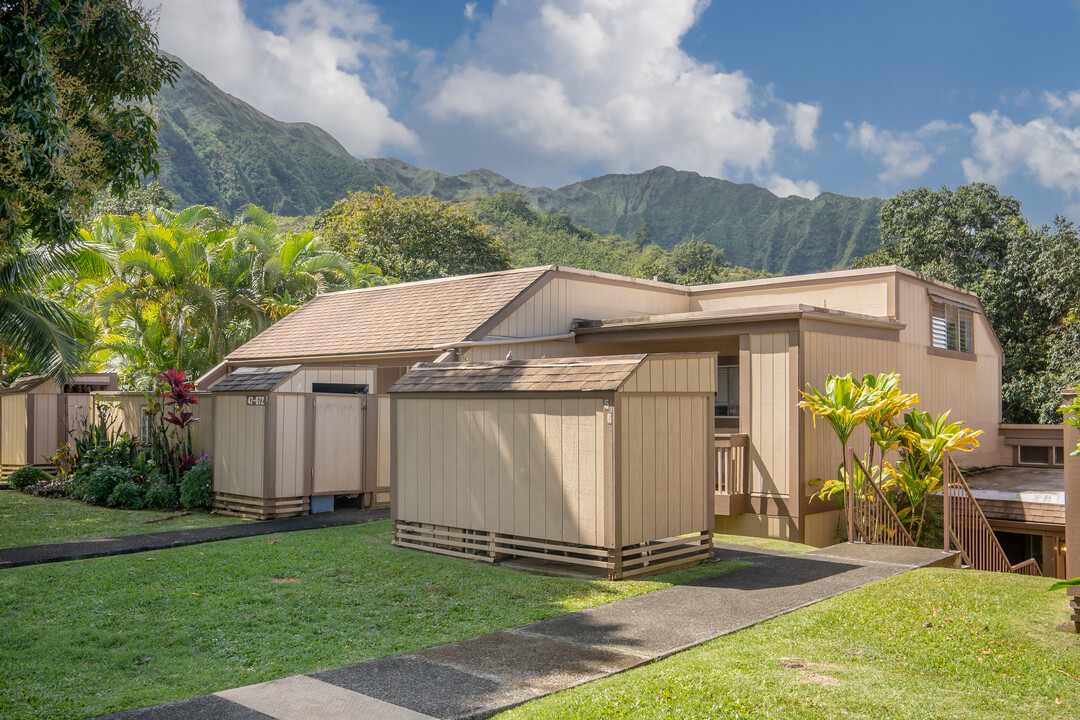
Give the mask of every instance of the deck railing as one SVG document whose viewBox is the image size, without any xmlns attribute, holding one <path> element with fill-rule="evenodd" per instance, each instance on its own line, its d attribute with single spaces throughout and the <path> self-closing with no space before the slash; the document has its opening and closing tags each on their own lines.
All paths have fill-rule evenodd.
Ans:
<svg viewBox="0 0 1080 720">
<path fill-rule="evenodd" d="M 916 546 L 908 531 L 899 518 L 889 498 L 873 479 L 855 452 L 851 450 L 846 495 L 848 518 L 849 541 L 860 539 L 865 543 L 885 544 L 903 546 Z"/>
<path fill-rule="evenodd" d="M 745 434 L 715 434 L 714 444 L 717 455 L 717 472 L 716 493 L 726 495 L 749 494 L 749 436 Z"/>
<path fill-rule="evenodd" d="M 1022 574 L 1042 577 L 1042 573 L 1036 561 L 1032 558 L 1015 565 L 1010 562 L 987 519 L 954 460 L 946 453 L 942 461 L 943 481 L 943 497 L 944 549 L 949 552 L 951 544 L 959 550 L 964 561 L 970 567 L 981 570 Z"/>
</svg>

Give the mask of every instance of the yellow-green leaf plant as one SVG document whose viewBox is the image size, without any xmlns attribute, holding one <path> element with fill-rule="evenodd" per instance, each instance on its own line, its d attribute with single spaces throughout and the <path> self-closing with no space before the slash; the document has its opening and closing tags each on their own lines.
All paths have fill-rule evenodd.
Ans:
<svg viewBox="0 0 1080 720">
<path fill-rule="evenodd" d="M 930 496 L 942 490 L 942 461 L 945 453 L 960 452 L 970 452 L 979 446 L 978 438 L 984 432 L 964 427 L 964 422 L 948 422 L 949 411 L 935 417 L 929 412 L 913 411 L 904 415 L 904 423 L 899 429 L 900 460 L 894 465 L 888 462 L 884 464 L 893 481 L 904 492 L 911 506 L 900 513 L 917 545 L 920 541 L 924 528 L 927 503 Z"/>
</svg>

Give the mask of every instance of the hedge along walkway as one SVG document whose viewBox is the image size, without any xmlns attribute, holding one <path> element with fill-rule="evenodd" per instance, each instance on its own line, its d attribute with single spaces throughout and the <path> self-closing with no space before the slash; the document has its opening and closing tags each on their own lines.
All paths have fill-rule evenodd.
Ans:
<svg viewBox="0 0 1080 720">
<path fill-rule="evenodd" d="M 222 720 L 326 720 L 376 718 L 387 720 L 421 720 L 483 717 L 526 701 L 639 666 L 870 583 L 920 567 L 953 563 L 956 556 L 929 549 L 856 545 L 838 546 L 801 555 L 732 545 L 718 545 L 714 554 L 718 560 L 753 563 L 750 567 L 550 619 L 404 655 L 227 690 L 195 699 L 106 716 L 110 720 L 178 720 L 190 718 L 218 718 Z"/>
<path fill-rule="evenodd" d="M 5 549 L 0 551 L 0 569 L 53 562 L 77 560 L 165 549 L 224 540 L 287 532 L 335 527 L 371 522 L 389 517 L 388 508 L 345 511 L 232 525 L 172 531 Z"/>
</svg>

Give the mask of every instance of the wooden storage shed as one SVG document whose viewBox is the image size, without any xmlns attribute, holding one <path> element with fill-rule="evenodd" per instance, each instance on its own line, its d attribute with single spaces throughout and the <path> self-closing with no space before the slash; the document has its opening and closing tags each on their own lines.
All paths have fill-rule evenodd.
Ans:
<svg viewBox="0 0 1080 720">
<path fill-rule="evenodd" d="M 713 406 L 716 387 L 716 356 L 712 353 L 682 353 L 470 363 L 419 363 L 391 387 L 391 515 L 395 522 L 395 545 L 492 562 L 506 557 L 527 558 L 599 568 L 613 579 L 699 562 L 712 554 L 714 473 Z"/>
<path fill-rule="evenodd" d="M 40 376 L 25 377 L 0 390 L 0 476 L 5 478 L 22 466 L 35 465 L 51 470 L 56 469 L 45 458 L 55 454 L 60 446 L 67 441 L 69 427 L 73 432 L 78 430 L 80 420 L 90 418 L 92 406 L 92 391 L 117 389 L 117 375 L 112 373 L 73 374 L 63 386 L 52 379 Z"/>
<path fill-rule="evenodd" d="M 305 514 L 313 510 L 332 509 L 335 495 L 362 495 L 369 504 L 377 489 L 374 447 L 375 421 L 367 416 L 376 412 L 377 404 L 368 402 L 368 392 L 374 384 L 374 367 L 314 367 L 293 365 L 272 367 L 240 367 L 213 386 L 214 472 L 215 509 L 227 513 L 260 518 Z"/>
</svg>

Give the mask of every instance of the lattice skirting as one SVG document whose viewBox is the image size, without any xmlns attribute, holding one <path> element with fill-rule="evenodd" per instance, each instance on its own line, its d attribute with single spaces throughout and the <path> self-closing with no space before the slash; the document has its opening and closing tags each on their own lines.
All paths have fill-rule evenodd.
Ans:
<svg viewBox="0 0 1080 720">
<path fill-rule="evenodd" d="M 532 558 L 605 570 L 609 579 L 618 579 L 695 565 L 712 556 L 712 531 L 707 531 L 680 538 L 670 538 L 614 549 L 592 546 L 571 544 L 513 535 L 395 520 L 393 544 L 402 547 L 492 563 L 508 558 Z"/>
<path fill-rule="evenodd" d="M 1075 632 L 1080 633 L 1080 597 L 1076 596 L 1070 596 L 1070 603 L 1072 611 L 1071 621 L 1073 620 Z"/>
<path fill-rule="evenodd" d="M 220 514 L 231 515 L 247 518 L 263 520 L 267 519 L 305 515 L 309 513 L 309 496 L 300 497 L 267 499 L 221 493 L 215 493 L 214 504 L 214 510 Z"/>
</svg>

